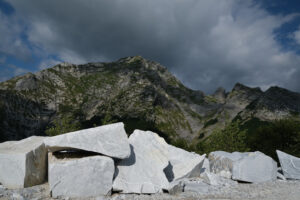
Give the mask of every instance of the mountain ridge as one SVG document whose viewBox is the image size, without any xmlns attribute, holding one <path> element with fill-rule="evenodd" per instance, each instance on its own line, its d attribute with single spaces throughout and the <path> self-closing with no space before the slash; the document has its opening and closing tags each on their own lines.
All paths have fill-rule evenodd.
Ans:
<svg viewBox="0 0 300 200">
<path fill-rule="evenodd" d="M 121 58 L 115 62 L 102 63 L 100 62 L 78 65 L 67 63 L 62 63 L 36 73 L 28 73 L 0 83 L 0 116 L 2 116 L 0 126 L 1 133 L 0 137 L 2 141 L 27 137 L 33 134 L 43 135 L 46 128 L 52 126 L 54 119 L 61 119 L 66 116 L 70 116 L 81 124 L 82 128 L 86 128 L 98 125 L 120 121 L 124 122 L 129 133 L 135 128 L 152 130 L 157 132 L 168 140 L 173 141 L 183 138 L 191 142 L 200 140 L 208 136 L 216 129 L 224 127 L 226 123 L 238 116 L 245 119 L 254 114 L 265 121 L 293 115 L 299 116 L 300 108 L 299 93 L 292 92 L 282 88 L 274 87 L 264 92 L 257 88 L 251 88 L 239 83 L 235 85 L 231 91 L 226 93 L 224 89 L 217 90 L 215 94 L 205 95 L 202 91 L 190 89 L 186 87 L 164 67 L 158 63 L 147 60 L 139 56 Z M 16 95 L 20 102 L 13 104 L 9 95 Z M 36 120 L 36 124 L 27 130 L 27 125 L 31 119 Z M 18 110 L 19 105 L 24 105 L 24 109 Z M 267 107 L 262 111 L 259 107 Z M 278 100 L 271 98 L 276 96 Z M 277 104 L 281 106 L 271 107 Z"/>
</svg>

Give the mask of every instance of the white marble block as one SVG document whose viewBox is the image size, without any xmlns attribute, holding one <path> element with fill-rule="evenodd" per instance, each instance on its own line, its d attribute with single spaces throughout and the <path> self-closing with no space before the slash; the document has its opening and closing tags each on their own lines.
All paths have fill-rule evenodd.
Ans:
<svg viewBox="0 0 300 200">
<path fill-rule="evenodd" d="M 150 131 L 135 130 L 133 134 L 129 137 L 129 141 L 131 145 L 131 154 L 129 158 L 121 160 L 117 165 L 116 173 L 116 177 L 113 184 L 113 190 L 118 191 L 122 193 L 144 193 L 148 194 L 160 192 L 164 189 L 169 189 L 169 182 L 163 170 L 167 167 L 169 162 L 169 158 L 168 145 L 163 138 L 159 137 L 157 134 Z"/>
<path fill-rule="evenodd" d="M 107 195 L 111 193 L 113 179 L 113 175 L 115 170 L 114 162 L 110 157 L 95 155 L 97 156 L 79 157 L 60 158 L 55 154 L 49 153 L 49 166 L 48 173 L 49 185 L 52 197 L 66 197 L 81 198 L 94 197 L 98 196 Z"/>
<path fill-rule="evenodd" d="M 44 137 L 33 136 L 19 141 L 13 141 L 5 142 L 0 144 L 0 183 L 9 188 L 21 188 L 28 187 L 43 183 L 45 181 L 47 173 L 47 152 L 44 143 L 43 144 Z"/>
<path fill-rule="evenodd" d="M 128 158 L 130 154 L 130 149 L 127 135 L 124 128 L 124 124 L 120 122 L 120 123 L 111 124 L 83 130 L 68 133 L 48 138 L 44 141 L 46 146 L 51 152 L 60 151 L 58 150 L 76 149 L 94 152 L 101 154 L 106 155 L 110 157 L 121 159 Z"/>
</svg>

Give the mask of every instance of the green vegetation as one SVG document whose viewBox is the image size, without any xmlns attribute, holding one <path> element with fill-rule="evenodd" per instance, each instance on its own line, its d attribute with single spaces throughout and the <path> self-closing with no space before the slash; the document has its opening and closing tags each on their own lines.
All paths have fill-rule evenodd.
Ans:
<svg viewBox="0 0 300 200">
<path fill-rule="evenodd" d="M 53 136 L 62 134 L 74 131 L 80 130 L 81 128 L 80 123 L 75 121 L 72 117 L 64 117 L 61 119 L 56 119 L 53 121 L 53 125 L 46 130 L 45 133 L 49 136 Z"/>
<path fill-rule="evenodd" d="M 270 124 L 258 127 L 256 131 L 251 133 L 247 137 L 249 147 L 253 150 L 258 150 L 277 159 L 276 152 L 277 149 L 293 155 L 299 157 L 300 157 L 300 121 L 296 119 L 284 119 L 280 120 L 276 120 Z"/>
<path fill-rule="evenodd" d="M 247 147 L 246 138 L 246 131 L 244 130 L 240 130 L 239 120 L 236 121 L 229 124 L 222 130 L 217 130 L 212 133 L 209 137 L 202 142 L 198 143 L 196 147 L 197 151 L 208 153 L 214 151 L 221 150 L 229 152 L 240 151 L 242 152 L 251 150 Z"/>
<path fill-rule="evenodd" d="M 241 122 L 240 119 L 236 119 L 232 122 L 227 125 L 224 129 L 214 131 L 209 137 L 202 141 L 197 144 L 194 148 L 195 151 L 201 153 L 207 153 L 218 150 L 221 150 L 229 152 L 238 151 L 242 152 L 247 151 L 260 151 L 272 157 L 277 160 L 276 149 L 280 150 L 290 154 L 296 156 L 300 157 L 300 123 L 299 119 L 295 118 L 291 118 L 287 119 L 277 120 L 270 122 L 262 121 L 257 118 L 253 118 L 245 122 Z"/>
<path fill-rule="evenodd" d="M 206 97 L 205 95 L 205 100 L 208 102 L 216 103 L 219 101 L 217 99 L 212 96 L 208 95 Z"/>
<path fill-rule="evenodd" d="M 172 141 L 171 142 L 172 145 L 177 147 L 180 148 L 184 149 L 188 151 L 195 151 L 195 149 L 193 145 L 190 145 L 188 141 L 182 138 L 177 138 Z"/>
</svg>

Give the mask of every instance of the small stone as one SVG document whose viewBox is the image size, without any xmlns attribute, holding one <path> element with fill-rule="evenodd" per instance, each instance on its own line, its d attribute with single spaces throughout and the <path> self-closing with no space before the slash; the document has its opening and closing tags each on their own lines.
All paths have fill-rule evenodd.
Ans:
<svg viewBox="0 0 300 200">
<path fill-rule="evenodd" d="M 277 178 L 282 180 L 286 180 L 286 179 L 283 174 L 282 174 L 279 172 L 277 172 Z"/>
<path fill-rule="evenodd" d="M 237 183 L 237 182 L 232 180 L 216 174 L 207 172 L 203 174 L 202 173 L 201 178 L 204 180 L 202 181 L 210 185 L 215 186 L 225 186 L 236 185 Z"/>
<path fill-rule="evenodd" d="M 15 200 L 24 200 L 24 197 L 21 195 L 17 193 L 13 193 L 12 195 L 12 199 Z"/>
<path fill-rule="evenodd" d="M 185 185 L 183 180 L 179 180 L 171 182 L 168 190 L 169 194 L 174 195 L 180 193 L 184 191 L 184 187 Z"/>
<path fill-rule="evenodd" d="M 199 181 L 188 181 L 183 184 L 185 184 L 184 188 L 184 192 L 192 192 L 197 193 L 204 194 L 208 193 L 211 186 L 206 183 Z"/>
</svg>

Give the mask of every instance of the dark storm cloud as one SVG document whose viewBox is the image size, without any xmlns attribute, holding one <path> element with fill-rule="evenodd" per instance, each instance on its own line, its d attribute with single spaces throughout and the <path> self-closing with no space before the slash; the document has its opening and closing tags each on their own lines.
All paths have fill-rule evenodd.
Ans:
<svg viewBox="0 0 300 200">
<path fill-rule="evenodd" d="M 55 55 L 60 60 L 75 63 L 81 63 L 95 61 L 109 61 L 132 55 L 140 55 L 163 64 L 186 84 L 192 88 L 211 92 L 220 86 L 230 89 L 237 81 L 252 86 L 259 86 L 266 88 L 272 85 L 278 85 L 300 91 L 300 80 L 294 76 L 299 73 L 300 61 L 299 56 L 293 52 L 283 52 L 281 47 L 274 38 L 274 30 L 279 28 L 283 24 L 293 19 L 297 15 L 279 16 L 274 16 L 270 14 L 253 1 L 229 0 L 130 0 L 89 0 L 85 1 L 79 0 L 66 0 L 62 1 L 56 0 L 47 1 L 33 0 L 22 1 L 17 0 L 10 1 L 15 10 L 16 16 L 23 19 L 27 26 L 27 34 L 28 40 L 34 48 L 36 54 Z M 56 63 L 56 60 L 46 59 L 41 64 L 41 68 L 47 63 Z"/>
</svg>

